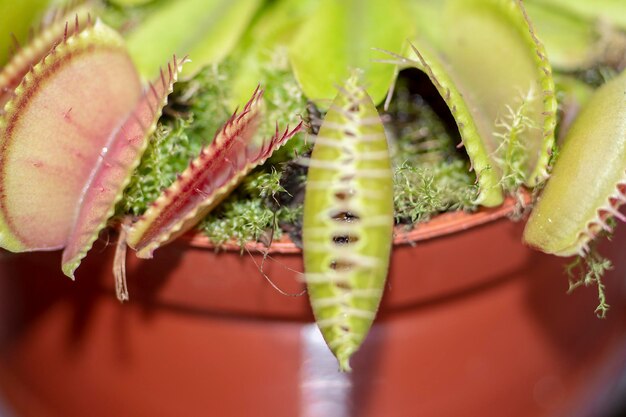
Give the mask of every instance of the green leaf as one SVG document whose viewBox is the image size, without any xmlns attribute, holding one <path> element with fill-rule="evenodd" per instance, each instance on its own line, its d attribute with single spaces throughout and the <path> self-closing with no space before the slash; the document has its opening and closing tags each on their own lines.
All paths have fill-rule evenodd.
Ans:
<svg viewBox="0 0 626 417">
<path fill-rule="evenodd" d="M 411 14 L 411 18 L 415 25 L 416 36 L 420 39 L 428 41 L 434 47 L 439 49 L 442 43 L 445 29 L 443 25 L 434 22 L 441 22 L 443 18 L 443 14 L 447 1 L 417 0 L 407 1 L 407 9 Z"/>
<path fill-rule="evenodd" d="M 551 64 L 557 68 L 565 70 L 573 70 L 589 66 L 597 53 L 595 47 L 599 36 L 595 29 L 595 24 L 581 18 L 575 14 L 546 5 L 534 3 L 527 3 L 526 8 L 536 27 L 538 34 L 546 47 Z"/>
<path fill-rule="evenodd" d="M 261 0 L 178 0 L 168 2 L 148 16 L 145 21 L 129 34 L 127 41 L 130 52 L 141 74 L 148 79 L 154 77 L 162 63 L 167 61 L 172 54 L 183 56 L 188 55 L 191 61 L 184 69 L 183 75 L 189 77 L 208 64 L 219 62 L 231 51 L 248 25 L 259 5 Z"/>
<path fill-rule="evenodd" d="M 445 12 L 442 24 L 448 29 L 445 33 L 445 46 L 442 52 L 453 72 L 453 78 L 464 93 L 484 144 L 494 160 L 505 160 L 505 165 L 497 164 L 505 177 L 512 162 L 516 165 L 513 170 L 522 170 L 522 182 L 533 187 L 548 177 L 547 166 L 553 144 L 557 105 L 551 68 L 544 48 L 537 37 L 520 0 L 451 0 Z M 507 161 L 505 155 L 510 154 L 511 146 L 523 148 L 524 161 Z"/>
<path fill-rule="evenodd" d="M 340 90 L 325 117 L 315 141 L 315 146 L 310 160 L 304 204 L 303 237 L 305 276 L 311 304 L 317 323 L 329 347 L 338 359 L 341 371 L 350 371 L 349 359 L 362 343 L 373 321 L 385 286 L 393 235 L 393 179 L 387 141 L 383 125 L 373 102 L 356 78 L 351 78 Z"/>
<path fill-rule="evenodd" d="M 557 105 L 551 68 L 543 46 L 537 37 L 520 0 L 449 0 L 443 9 L 432 7 L 428 10 L 447 30 L 440 32 L 431 32 L 416 39 L 413 46 L 416 59 L 401 58 L 396 62 L 401 65 L 413 65 L 427 74 L 449 107 L 459 129 L 463 142 L 477 175 L 479 194 L 476 203 L 487 206 L 499 205 L 503 199 L 501 187 L 508 193 L 514 192 L 523 184 L 534 186 L 547 179 L 551 151 L 553 147 Z"/>
<path fill-rule="evenodd" d="M 382 55 L 372 48 L 378 48 L 398 53 L 402 52 L 408 38 L 413 33 L 413 25 L 403 1 L 399 0 L 322 0 L 313 16 L 303 26 L 290 46 L 290 57 L 296 77 L 307 97 L 322 107 L 327 107 L 336 93 L 336 86 L 341 85 L 354 69 L 364 70 L 363 82 L 374 102 L 381 103 L 394 79 L 395 67 L 375 62 Z"/>
<path fill-rule="evenodd" d="M 74 279 L 74 273 L 100 233 L 106 226 L 108 220 L 114 213 L 116 203 L 122 198 L 124 189 L 130 181 L 132 174 L 137 167 L 155 129 L 163 108 L 167 103 L 167 97 L 172 91 L 182 64 L 175 58 L 168 64 L 167 71 L 146 89 L 133 110 L 123 123 L 110 136 L 106 144 L 106 149 L 94 165 L 92 172 L 80 198 L 74 221 L 62 256 L 62 270 L 68 276 Z"/>
<path fill-rule="evenodd" d="M 5 105 L 5 113 L 0 118 L 0 186 L 0 246 L 12 251 L 49 250 L 65 246 L 82 195 L 96 163 L 106 148 L 108 139 L 133 109 L 141 93 L 139 77 L 125 48 L 123 39 L 114 31 L 98 21 L 93 25 L 62 39 L 23 79 L 15 91 L 15 96 Z"/>
<path fill-rule="evenodd" d="M 290 72 L 289 62 L 282 58 L 287 47 L 307 18 L 315 9 L 318 0 L 300 0 L 295 2 L 291 0 L 280 0 L 265 7 L 252 26 L 245 34 L 233 54 L 239 68 L 245 68 L 245 70 L 235 72 L 231 83 L 232 99 L 233 107 L 245 103 L 251 90 L 260 83 L 269 89 L 273 87 L 267 84 L 264 74 L 267 68 L 280 68 Z"/>
<path fill-rule="evenodd" d="M 287 45 L 292 41 L 294 36 L 304 23 L 315 11 L 320 0 L 277 0 L 269 3 L 261 9 L 261 13 L 254 21 L 251 27 L 242 38 L 240 43 L 242 47 L 247 49 L 253 47 L 257 49 L 261 49 L 272 48 L 280 44 Z"/>
<path fill-rule="evenodd" d="M 10 48 L 13 42 L 10 35 L 12 34 L 21 42 L 26 40 L 30 28 L 35 26 L 35 21 L 42 15 L 44 10 L 49 5 L 49 0 L 32 0 L 26 1 L 0 0 L 0 66 L 4 65 L 8 60 Z"/>
<path fill-rule="evenodd" d="M 426 73 L 450 109 L 458 127 L 462 142 L 470 159 L 477 178 L 479 193 L 475 203 L 486 206 L 496 206 L 501 204 L 504 198 L 499 185 L 499 173 L 490 157 L 489 151 L 481 135 L 480 126 L 477 121 L 481 116 L 476 114 L 474 104 L 468 101 L 469 92 L 463 89 L 463 85 L 456 80 L 456 72 L 446 61 L 425 42 L 414 44 L 414 51 L 417 61 L 407 61 Z"/>
<path fill-rule="evenodd" d="M 611 230 L 606 220 L 613 215 L 624 220 L 624 216 L 617 212 L 617 208 L 625 201 L 626 183 L 626 107 L 624 103 L 624 92 L 626 88 L 626 71 L 597 90 L 569 129 L 550 178 L 526 226 L 524 238 L 527 243 L 543 251 L 562 256 L 587 253 L 590 241 L 603 230 Z"/>
</svg>

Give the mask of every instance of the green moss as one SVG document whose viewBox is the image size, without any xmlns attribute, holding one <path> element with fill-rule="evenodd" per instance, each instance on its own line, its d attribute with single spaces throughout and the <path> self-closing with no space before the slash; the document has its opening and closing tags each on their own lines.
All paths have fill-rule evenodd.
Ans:
<svg viewBox="0 0 626 417">
<path fill-rule="evenodd" d="M 467 172 L 466 164 L 462 161 L 452 161 L 454 162 L 420 168 L 405 163 L 395 169 L 394 182 L 394 195 L 395 215 L 397 223 L 406 223 L 411 224 L 428 220 L 435 214 L 447 211 L 462 210 L 470 210 L 475 208 L 474 202 L 478 194 L 478 189 L 472 178 Z"/>
<path fill-rule="evenodd" d="M 273 225 L 274 213 L 265 203 L 263 199 L 259 198 L 243 199 L 235 195 L 225 201 L 218 209 L 213 212 L 201 223 L 200 228 L 209 238 L 213 242 L 218 245 L 225 243 L 228 241 L 233 240 L 241 245 L 249 241 L 255 241 L 267 230 Z"/>
<path fill-rule="evenodd" d="M 270 197 L 275 198 L 277 194 L 286 192 L 281 183 L 280 184 L 281 174 L 272 166 L 270 172 L 258 172 L 247 177 L 244 183 L 244 189 L 252 195 L 257 195 L 262 198 L 266 198 Z"/>
<path fill-rule="evenodd" d="M 220 245 L 230 241 L 234 241 L 241 245 L 250 241 L 255 241 L 265 234 L 279 239 L 283 232 L 279 225 L 283 223 L 293 224 L 300 221 L 302 214 L 302 208 L 300 204 L 295 207 L 280 206 L 279 202 L 287 192 L 281 184 L 281 173 L 272 167 L 270 172 L 256 171 L 247 177 L 239 188 L 200 224 L 199 228 L 215 244 Z"/>
</svg>

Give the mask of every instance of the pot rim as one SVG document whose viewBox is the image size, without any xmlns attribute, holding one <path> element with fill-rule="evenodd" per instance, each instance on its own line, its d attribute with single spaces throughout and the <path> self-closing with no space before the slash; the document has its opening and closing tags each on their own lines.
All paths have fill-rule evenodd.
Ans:
<svg viewBox="0 0 626 417">
<path fill-rule="evenodd" d="M 474 212 L 458 211 L 442 213 L 435 216 L 427 222 L 417 224 L 413 229 L 407 230 L 405 226 L 399 225 L 394 228 L 393 245 L 410 245 L 420 241 L 431 239 L 456 233 L 507 217 L 512 217 L 519 208 L 528 205 L 532 199 L 529 191 L 523 189 L 518 196 L 508 196 L 500 206 L 490 208 L 481 207 Z M 263 242 L 248 242 L 243 247 L 235 242 L 227 242 L 217 246 L 204 235 L 199 233 L 181 235 L 180 241 L 197 248 L 232 252 L 245 250 L 271 254 L 299 254 L 303 251 L 294 244 L 286 233 L 280 240 L 274 240 L 268 248 Z"/>
</svg>

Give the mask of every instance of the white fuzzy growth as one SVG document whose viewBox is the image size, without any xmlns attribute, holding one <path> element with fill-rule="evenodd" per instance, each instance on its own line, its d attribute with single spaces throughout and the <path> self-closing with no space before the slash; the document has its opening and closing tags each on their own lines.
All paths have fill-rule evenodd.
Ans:
<svg viewBox="0 0 626 417">
<path fill-rule="evenodd" d="M 502 171 L 502 175 L 501 184 L 505 190 L 511 193 L 516 191 L 526 180 L 526 167 L 528 160 L 528 153 L 523 142 L 523 137 L 530 129 L 538 129 L 532 119 L 527 114 L 532 104 L 537 98 L 532 87 L 525 93 L 520 92 L 519 104 L 514 108 L 508 105 L 506 107 L 506 113 L 496 123 L 496 130 L 492 135 L 501 141 L 498 146 L 491 156 L 494 161 L 498 164 Z"/>
</svg>

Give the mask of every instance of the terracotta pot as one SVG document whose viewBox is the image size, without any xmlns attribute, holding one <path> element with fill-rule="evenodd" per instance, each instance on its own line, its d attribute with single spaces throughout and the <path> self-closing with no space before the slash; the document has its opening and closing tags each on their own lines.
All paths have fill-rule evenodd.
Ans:
<svg viewBox="0 0 626 417">
<path fill-rule="evenodd" d="M 449 214 L 398 237 L 383 305 L 371 334 L 353 360 L 353 374 L 341 374 L 314 325 L 306 297 L 283 296 L 262 277 L 257 266 L 264 258 L 252 247 L 253 255 L 232 251 L 217 254 L 200 239 L 180 241 L 157 251 L 153 261 L 140 261 L 130 254 L 128 272 L 131 301 L 123 306 L 114 298 L 110 269 L 112 250 L 101 248 L 94 250 L 80 269 L 76 284 L 59 275 L 59 253 L 15 255 L 2 252 L 0 260 L 0 387 L 9 408 L 24 417 L 143 416 L 403 417 L 490 416 L 603 416 L 612 406 L 621 372 L 626 366 L 626 313 L 623 280 L 626 273 L 626 233 L 622 227 L 603 251 L 615 261 L 615 268 L 606 278 L 611 309 L 607 320 L 599 320 L 592 314 L 597 302 L 595 289 L 582 289 L 566 296 L 567 280 L 563 273 L 564 260 L 537 253 L 519 243 L 523 226 L 506 218 L 512 207 L 510 203 L 501 208 L 472 214 Z M 296 293 L 303 287 L 296 272 L 302 269 L 300 252 L 290 244 L 278 242 L 264 265 L 264 271 L 281 290 Z"/>
</svg>

